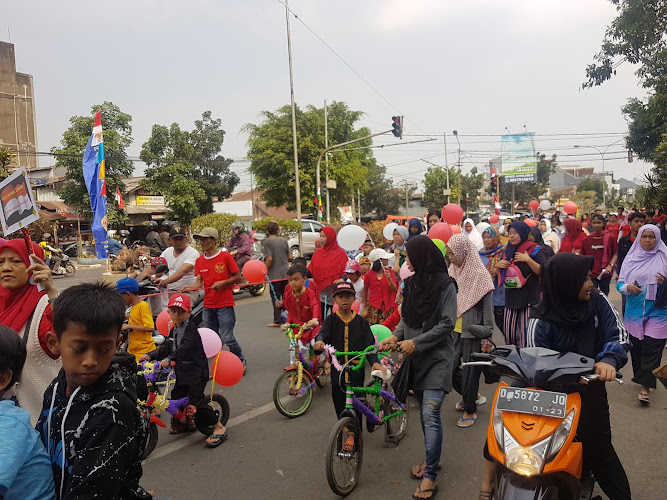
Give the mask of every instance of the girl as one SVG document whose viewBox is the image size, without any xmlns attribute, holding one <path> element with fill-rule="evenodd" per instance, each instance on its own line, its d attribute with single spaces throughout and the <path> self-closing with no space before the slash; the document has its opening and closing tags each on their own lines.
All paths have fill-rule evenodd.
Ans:
<svg viewBox="0 0 667 500">
<path fill-rule="evenodd" d="M 423 227 L 421 221 L 417 218 L 412 218 L 409 222 L 409 227 L 408 225 L 409 232 L 408 241 L 414 237 L 423 233 Z"/>
<path fill-rule="evenodd" d="M 433 210 L 428 213 L 427 217 L 427 221 L 428 231 L 434 225 L 441 221 L 441 212 L 437 210 Z"/>
<path fill-rule="evenodd" d="M 528 240 L 535 243 L 540 247 L 547 258 L 551 258 L 555 254 L 553 250 L 550 246 L 546 245 L 542 237 L 542 234 L 539 228 L 534 226 L 530 227 L 530 231 Z"/>
<path fill-rule="evenodd" d="M 320 237 L 321 247 L 316 250 L 308 267 L 320 295 L 321 309 L 323 317 L 327 316 L 333 306 L 333 282 L 344 276 L 348 258 L 347 254 L 337 243 L 337 238 L 335 230 L 329 226 L 324 226 L 320 232 Z"/>
<path fill-rule="evenodd" d="M 582 242 L 587 236 L 582 227 L 582 223 L 575 219 L 566 219 L 563 224 L 564 224 L 566 231 L 562 239 L 561 246 L 559 252 L 566 252 L 573 253 L 577 255 L 581 255 Z"/>
<path fill-rule="evenodd" d="M 500 236 L 498 230 L 493 227 L 488 227 L 482 235 L 484 244 L 484 249 L 479 252 L 482 261 L 490 275 L 494 283 L 493 301 L 495 322 L 501 332 L 504 332 L 505 287 L 501 277 L 495 266 L 503 257 L 506 247 L 500 243 Z"/>
<path fill-rule="evenodd" d="M 409 237 L 409 232 L 407 228 L 399 225 L 393 232 L 393 243 L 388 250 L 394 254 L 390 259 L 390 264 L 393 268 L 395 273 L 398 274 L 400 268 L 403 264 L 407 255 L 405 245 Z"/>
<path fill-rule="evenodd" d="M 550 247 L 553 251 L 553 253 L 558 253 L 560 246 L 560 238 L 556 234 L 551 228 L 551 223 L 547 218 L 540 220 L 539 227 L 544 243 Z"/>
<path fill-rule="evenodd" d="M 483 248 L 483 241 L 481 235 L 477 230 L 472 219 L 469 218 L 464 220 L 463 227 L 463 233 L 467 238 L 471 240 L 477 249 L 479 250 Z"/>
<path fill-rule="evenodd" d="M 364 275 L 363 280 L 364 287 L 362 293 L 363 317 L 372 325 L 381 323 L 392 313 L 395 306 L 395 297 L 397 289 L 397 283 L 394 277 L 392 270 L 386 267 L 387 259 L 381 259 L 379 253 L 372 256 L 374 258 L 370 271 Z"/>
</svg>

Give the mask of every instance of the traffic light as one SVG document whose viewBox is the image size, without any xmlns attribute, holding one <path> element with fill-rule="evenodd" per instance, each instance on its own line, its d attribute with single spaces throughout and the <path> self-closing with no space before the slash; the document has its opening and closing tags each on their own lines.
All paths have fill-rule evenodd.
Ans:
<svg viewBox="0 0 667 500">
<path fill-rule="evenodd" d="M 497 190 L 497 180 L 495 175 L 494 174 L 491 178 L 490 182 L 491 188 L 491 192 L 495 193 Z"/>
<path fill-rule="evenodd" d="M 403 131 L 403 116 L 393 116 L 392 119 L 392 132 L 395 137 L 402 139 Z"/>
</svg>

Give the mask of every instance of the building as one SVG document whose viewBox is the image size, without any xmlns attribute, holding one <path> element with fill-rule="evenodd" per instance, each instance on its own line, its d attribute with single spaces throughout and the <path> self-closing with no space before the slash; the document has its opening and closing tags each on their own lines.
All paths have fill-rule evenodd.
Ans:
<svg viewBox="0 0 667 500">
<path fill-rule="evenodd" d="M 555 199 L 572 198 L 576 192 L 577 188 L 582 179 L 580 177 L 576 177 L 571 169 L 562 169 L 558 167 L 549 175 L 549 186 L 547 196 L 550 199 Z"/>
<path fill-rule="evenodd" d="M 637 189 L 642 186 L 628 180 L 621 178 L 616 181 L 617 186 L 618 184 L 619 196 L 620 198 L 629 201 L 634 201 L 636 196 Z"/>
<path fill-rule="evenodd" d="M 287 207 L 269 207 L 262 198 L 259 191 L 254 190 L 234 193 L 229 199 L 213 203 L 213 209 L 215 213 L 224 213 L 237 215 L 240 220 L 247 221 L 251 221 L 267 217 L 272 217 L 278 219 L 297 218 L 296 212 L 288 210 Z"/>
<path fill-rule="evenodd" d="M 169 210 L 165 203 L 165 197 L 161 196 L 153 195 L 140 188 L 140 183 L 146 177 L 131 177 L 122 180 L 125 186 L 124 205 L 128 218 L 125 223 L 126 226 L 143 226 L 148 220 L 163 221 L 166 217 L 166 215 Z"/>
<path fill-rule="evenodd" d="M 32 75 L 16 72 L 14 45 L 10 43 L 0 42 L 0 148 L 7 148 L 16 153 L 16 166 L 25 166 L 29 171 L 39 166 L 37 154 L 38 148 L 36 129 L 36 116 L 35 111 L 33 79 Z"/>
</svg>

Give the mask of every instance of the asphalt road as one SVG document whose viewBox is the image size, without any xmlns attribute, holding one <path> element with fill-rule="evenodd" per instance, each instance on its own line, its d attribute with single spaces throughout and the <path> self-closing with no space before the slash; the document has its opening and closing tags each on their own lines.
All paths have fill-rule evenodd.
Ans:
<svg viewBox="0 0 667 500">
<path fill-rule="evenodd" d="M 216 449 L 205 449 L 201 434 L 170 436 L 167 430 L 161 429 L 157 448 L 145 463 L 142 485 L 154 494 L 156 500 L 215 498 L 267 498 L 279 500 L 297 498 L 336 498 L 327 485 L 325 471 L 325 444 L 336 419 L 330 395 L 330 385 L 316 390 L 310 410 L 300 418 L 288 419 L 279 414 L 272 403 L 272 385 L 288 363 L 288 342 L 279 330 L 265 327 L 271 320 L 270 296 L 266 293 L 257 299 L 246 294 L 237 298 L 236 313 L 238 321 L 235 332 L 248 360 L 248 372 L 239 384 L 230 388 L 217 388 L 230 402 L 229 440 Z M 640 406 L 636 399 L 638 387 L 630 381 L 632 369 L 627 365 L 623 371 L 627 382 L 623 385 L 608 384 L 614 444 L 628 475 L 635 500 L 664 498 L 665 424 L 667 413 L 667 392 L 659 384 L 649 407 Z M 424 449 L 417 407 L 412 403 L 407 436 L 396 448 L 384 448 L 383 430 L 364 434 L 363 468 L 359 484 L 349 498 L 410 498 L 418 483 L 409 478 L 410 467 L 423 459 Z M 460 414 L 453 409 L 459 395 L 451 394 L 445 398 L 442 414 L 444 434 L 441 472 L 438 477 L 439 498 L 476 499 L 483 469 L 481 452 L 489 419 L 489 404 L 478 409 L 478 420 L 472 428 L 460 429 L 455 424 Z M 69 285 L 78 280 L 93 280 L 101 276 L 102 269 L 80 269 Z M 479 391 L 491 400 L 496 387 L 482 384 Z M 620 307 L 620 296 L 612 290 L 612 301 Z"/>
</svg>

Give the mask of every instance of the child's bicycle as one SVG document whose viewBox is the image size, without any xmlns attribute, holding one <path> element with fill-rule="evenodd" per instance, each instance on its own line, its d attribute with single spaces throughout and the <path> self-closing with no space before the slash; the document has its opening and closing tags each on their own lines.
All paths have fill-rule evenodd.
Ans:
<svg viewBox="0 0 667 500">
<path fill-rule="evenodd" d="M 324 367 L 319 366 L 318 358 L 314 356 L 312 346 L 310 350 L 310 357 L 312 361 L 307 361 L 299 351 L 298 340 L 302 336 L 306 325 L 288 324 L 285 333 L 295 354 L 295 363 L 284 370 L 275 382 L 273 390 L 273 401 L 278 411 L 286 417 L 293 418 L 300 416 L 307 411 L 312 401 L 313 392 L 312 388 L 314 384 L 321 388 L 325 385 L 327 378 Z M 298 328 L 298 333 L 293 332 Z"/>
<path fill-rule="evenodd" d="M 175 383 L 174 373 L 173 369 L 160 369 L 160 361 L 144 361 L 141 366 L 142 370 L 138 373 L 145 378 L 149 389 L 147 401 L 139 401 L 139 409 L 148 426 L 147 439 L 141 459 L 146 459 L 156 447 L 158 436 L 158 426 L 166 428 L 165 423 L 159 418 L 160 412 L 165 411 L 173 416 L 182 415 L 188 411 L 188 397 L 176 400 L 169 398 L 170 387 Z M 229 404 L 224 396 L 213 392 L 215 381 L 211 382 L 211 394 L 206 396 L 218 419 L 224 426 L 227 422 L 230 414 Z M 198 431 L 206 435 L 211 435 L 213 431 L 212 425 L 204 427 L 197 427 Z M 161 373 L 166 374 L 166 380 L 159 380 Z"/>
<path fill-rule="evenodd" d="M 391 373 L 383 373 L 379 370 L 373 370 L 371 374 L 374 381 L 370 386 L 358 387 L 346 383 L 346 405 L 328 439 L 326 461 L 326 473 L 328 482 L 333 492 L 342 496 L 349 494 L 356 486 L 360 476 L 363 454 L 363 443 L 361 431 L 361 416 L 366 416 L 367 426 L 376 428 L 385 424 L 385 442 L 396 445 L 404 436 L 407 429 L 407 407 L 398 402 L 387 385 L 387 390 L 383 389 L 383 383 L 391 377 Z M 331 355 L 332 363 L 340 373 L 341 378 L 346 371 L 353 372 L 363 369 L 367 355 L 378 351 L 375 346 L 371 346 L 360 352 L 339 352 L 327 344 L 326 349 Z M 353 358 L 341 367 L 336 356 L 352 356 Z M 372 397 L 373 411 L 364 401 Z M 349 364 L 359 358 L 358 364 L 354 365 Z"/>
</svg>

